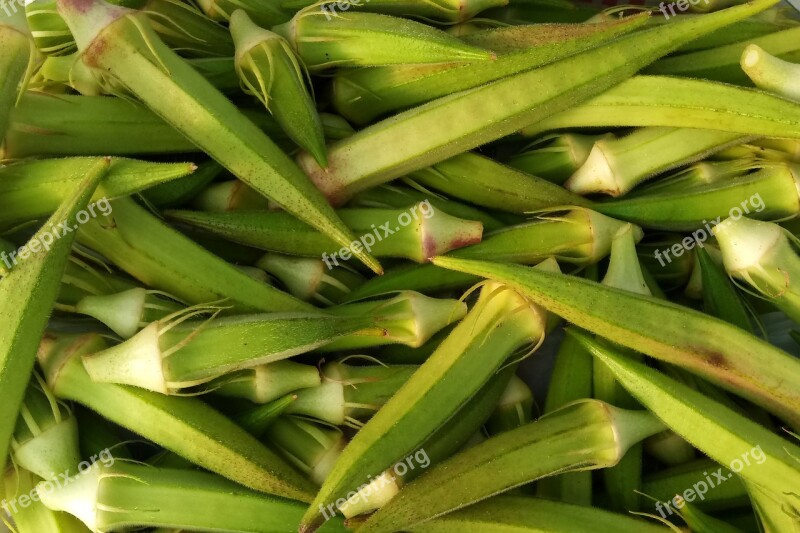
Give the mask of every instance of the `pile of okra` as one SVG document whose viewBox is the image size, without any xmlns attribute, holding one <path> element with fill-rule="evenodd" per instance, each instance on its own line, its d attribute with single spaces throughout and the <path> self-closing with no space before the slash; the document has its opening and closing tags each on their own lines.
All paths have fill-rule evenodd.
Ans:
<svg viewBox="0 0 800 533">
<path fill-rule="evenodd" d="M 605 9 L 559 0 L 0 0 L 0 463 L 0 518 L 16 533 L 183 532 L 282 533 L 671 533 L 800 533 L 800 17 L 798 0 L 686 0 Z"/>
</svg>

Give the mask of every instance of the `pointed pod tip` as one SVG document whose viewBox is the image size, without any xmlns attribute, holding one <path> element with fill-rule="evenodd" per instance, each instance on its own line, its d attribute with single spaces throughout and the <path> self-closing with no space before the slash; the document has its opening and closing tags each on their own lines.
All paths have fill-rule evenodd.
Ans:
<svg viewBox="0 0 800 533">
<path fill-rule="evenodd" d="M 298 533 L 313 533 L 319 529 L 319 525 L 312 523 L 303 522 L 299 525 L 298 529 Z"/>
</svg>

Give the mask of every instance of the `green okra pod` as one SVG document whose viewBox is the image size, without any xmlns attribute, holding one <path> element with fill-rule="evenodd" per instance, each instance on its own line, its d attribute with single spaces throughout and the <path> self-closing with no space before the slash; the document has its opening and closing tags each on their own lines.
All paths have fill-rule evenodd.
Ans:
<svg viewBox="0 0 800 533">
<path fill-rule="evenodd" d="M 27 91 L 21 96 L 19 104 L 12 112 L 8 130 L 0 148 L 0 156 L 4 159 L 22 159 L 29 156 L 78 155 L 94 155 L 98 153 L 117 155 L 194 152 L 198 151 L 194 144 L 161 119 L 141 105 L 121 99 L 96 96 L 56 95 Z"/>
<path fill-rule="evenodd" d="M 322 382 L 319 370 L 315 367 L 288 360 L 281 360 L 225 374 L 208 383 L 207 387 L 209 391 L 222 396 L 245 398 L 255 403 L 266 404 L 277 400 L 284 395 L 306 388 L 319 386 Z"/>
<path fill-rule="evenodd" d="M 663 429 L 663 424 L 645 411 L 630 411 L 616 408 L 596 400 L 584 400 L 570 405 L 514 430 L 500 434 L 464 451 L 430 470 L 404 488 L 394 499 L 369 518 L 360 530 L 371 533 L 412 529 L 419 524 L 534 480 L 558 473 L 605 468 L 617 464 L 633 444 Z"/>
<path fill-rule="evenodd" d="M 750 400 L 795 425 L 799 423 L 800 384 L 789 383 L 800 376 L 800 362 L 792 356 L 739 328 L 689 308 L 665 301 L 602 286 L 596 283 L 571 276 L 558 275 L 518 265 L 473 261 L 450 257 L 440 257 L 433 260 L 436 265 L 510 284 L 535 302 L 576 325 L 624 346 L 682 367 L 734 393 Z"/>
<path fill-rule="evenodd" d="M 284 212 L 248 211 L 217 213 L 182 211 L 168 211 L 165 215 L 174 220 L 194 225 L 221 237 L 264 250 L 285 254 L 321 258 L 329 269 L 343 264 L 360 250 L 366 250 L 378 257 L 399 257 L 422 263 L 437 255 L 481 241 L 483 230 L 481 222 L 460 219 L 443 212 L 437 212 L 431 203 L 426 200 L 403 209 L 342 209 L 337 212 L 353 233 L 360 236 L 344 249 L 338 243 Z"/>
<path fill-rule="evenodd" d="M 231 16 L 231 29 L 236 45 L 236 70 L 246 92 L 257 97 L 294 141 L 302 148 L 310 152 L 321 166 L 326 166 L 326 150 L 322 124 L 313 100 L 306 86 L 306 74 L 287 41 L 277 34 L 256 26 L 248 17 L 245 11 L 239 10 Z"/>
<path fill-rule="evenodd" d="M 584 334 L 575 332 L 597 358 L 603 361 L 629 391 L 650 411 L 674 431 L 700 450 L 722 465 L 726 465 L 743 479 L 778 497 L 787 508 L 797 512 L 798 504 L 794 491 L 800 482 L 800 471 L 797 460 L 800 453 L 800 447 L 774 433 L 736 411 L 727 407 L 643 364 L 622 355 L 609 345 L 594 341 Z"/>
<path fill-rule="evenodd" d="M 289 10 L 283 9 L 279 3 L 275 2 L 266 2 L 259 0 L 199 0 L 197 2 L 205 14 L 213 20 L 222 22 L 229 21 L 233 13 L 237 10 L 244 10 L 255 23 L 266 28 L 282 23 L 290 19 L 293 13 Z"/>
<path fill-rule="evenodd" d="M 332 67 L 357 67 L 399 64 L 419 64 L 482 61 L 488 61 L 496 57 L 491 51 L 470 45 L 438 29 L 408 19 L 373 13 L 355 12 L 338 13 L 329 4 L 321 3 L 301 10 L 288 22 L 272 29 L 288 41 L 306 67 L 313 71 L 317 71 Z"/>
<path fill-rule="evenodd" d="M 0 168 L 0 224 L 7 225 L 25 222 L 50 215 L 89 170 L 105 160 L 99 157 L 27 160 Z M 109 214 L 112 208 L 108 200 L 133 194 L 152 186 L 190 175 L 198 168 L 192 163 L 154 163 L 122 158 L 110 158 L 108 170 L 93 196 L 93 201 L 87 209 L 92 218 Z"/>
<path fill-rule="evenodd" d="M 412 107 L 430 100 L 470 88 L 530 69 L 542 66 L 567 56 L 596 46 L 643 26 L 647 17 L 642 17 L 593 25 L 575 24 L 557 24 L 546 26 L 531 25 L 521 28 L 504 30 L 517 38 L 525 36 L 517 52 L 502 54 L 494 62 L 454 63 L 438 65 L 401 65 L 354 70 L 342 70 L 334 75 L 333 102 L 338 112 L 347 119 L 358 124 L 366 124 L 390 112 Z"/>
<path fill-rule="evenodd" d="M 723 181 L 739 177 L 759 168 L 758 163 L 745 159 L 741 160 L 736 159 L 724 161 L 704 161 L 694 164 L 651 182 L 645 184 L 637 188 L 629 194 L 629 198 L 688 190 L 717 183 Z"/>
<path fill-rule="evenodd" d="M 230 299 L 236 308 L 246 311 L 298 311 L 303 312 L 314 311 L 314 307 L 264 283 L 258 282 L 168 226 L 127 197 L 110 202 L 114 210 L 109 217 L 90 221 L 79 228 L 78 242 L 96 251 L 146 285 L 166 292 L 190 304 L 204 304 Z"/>
<path fill-rule="evenodd" d="M 3 505 L 4 511 L 13 521 L 14 530 L 18 533 L 41 533 L 45 531 L 57 533 L 91 533 L 89 529 L 75 517 L 67 513 L 51 510 L 43 504 L 38 496 L 37 484 L 42 481 L 38 476 L 21 468 L 6 469 L 0 487 L 0 492 L 4 496 Z M 25 498 L 26 506 L 21 506 L 22 498 Z"/>
<path fill-rule="evenodd" d="M 364 283 L 365 279 L 361 274 L 347 266 L 328 268 L 322 259 L 295 257 L 272 253 L 267 253 L 257 262 L 257 266 L 264 269 L 268 273 L 278 279 L 291 294 L 305 301 L 310 301 L 326 307 L 341 303 L 352 290 Z"/>
<path fill-rule="evenodd" d="M 529 386 L 521 379 L 515 375 L 511 379 L 500 398 L 494 411 L 486 422 L 486 430 L 491 435 L 511 430 L 531 422 L 533 418 L 533 394 Z"/>
<path fill-rule="evenodd" d="M 414 533 L 453 533 L 467 531 L 480 531 L 484 533 L 503 533 L 511 530 L 521 533 L 537 533 L 545 531 L 568 531 L 572 533 L 595 533 L 600 530 L 609 531 L 636 531 L 642 533 L 666 533 L 669 529 L 641 519 L 600 509 L 520 496 L 498 496 L 444 516 L 415 526 L 410 531 Z"/>
<path fill-rule="evenodd" d="M 256 490 L 302 501 L 310 501 L 314 490 L 312 484 L 279 457 L 265 447 L 238 425 L 196 398 L 167 396 L 135 387 L 93 382 L 83 367 L 81 357 L 106 349 L 108 345 L 97 335 L 89 334 L 75 337 L 66 336 L 45 338 L 38 355 L 49 385 L 57 397 L 80 403 L 108 419 L 139 434 L 197 465 Z"/>
<path fill-rule="evenodd" d="M 611 133 L 604 136 L 568 133 L 552 136 L 547 136 L 531 145 L 508 160 L 507 164 L 510 166 L 560 185 L 564 183 L 569 177 L 583 165 L 590 154 L 595 142 L 602 138 L 611 137 Z M 526 130 L 522 130 L 523 134 L 527 134 Z"/>
<path fill-rule="evenodd" d="M 186 306 L 166 296 L 158 291 L 147 290 L 141 287 L 137 287 L 121 292 L 112 294 L 88 295 L 82 298 L 72 307 L 59 306 L 60 311 L 69 311 L 90 316 L 102 322 L 123 339 L 128 339 L 153 322 L 163 319 L 172 314 L 184 310 Z"/>
<path fill-rule="evenodd" d="M 713 490 L 709 490 L 704 499 L 698 503 L 701 509 L 708 511 L 730 510 L 747 504 L 748 498 L 745 486 L 741 479 L 733 474 L 731 470 L 709 459 L 699 459 L 688 463 L 660 471 L 644 478 L 642 488 L 643 493 L 661 502 L 668 502 L 677 494 L 681 494 L 687 489 L 702 481 L 708 485 L 708 477 L 713 481 L 726 480 L 717 484 Z"/>
<path fill-rule="evenodd" d="M 41 497 L 49 508 L 67 512 L 77 517 L 93 531 L 113 531 L 142 526 L 167 526 L 184 530 L 231 531 L 249 531 L 255 533 L 284 533 L 292 529 L 302 514 L 303 506 L 300 502 L 264 495 L 210 473 L 181 469 L 161 468 L 119 460 L 111 465 L 95 464 L 63 487 Z M 340 520 L 336 519 L 327 524 L 324 531 L 346 532 Z"/>
<path fill-rule="evenodd" d="M 465 203 L 461 203 L 450 198 L 435 194 L 411 180 L 404 180 L 408 186 L 399 186 L 395 183 L 381 185 L 362 192 L 353 197 L 348 203 L 348 207 L 359 208 L 401 208 L 427 201 L 437 210 L 458 218 L 482 222 L 485 231 L 494 231 L 506 226 L 507 224 L 486 211 Z"/>
<path fill-rule="evenodd" d="M 711 125 L 718 130 L 736 133 L 797 138 L 800 134 L 797 103 L 761 91 L 712 81 L 669 76 L 637 75 L 589 100 L 546 119 L 524 127 L 520 132 L 526 136 L 536 136 L 548 131 L 581 128 L 653 127 L 706 128 Z"/>
<path fill-rule="evenodd" d="M 450 252 L 448 256 L 463 258 L 488 260 L 528 264 L 536 264 L 551 256 L 562 262 L 580 265 L 594 264 L 608 255 L 614 235 L 625 224 L 586 208 L 578 207 L 547 211 L 539 214 L 531 221 L 499 230 L 486 235 L 481 243 Z M 388 291 L 409 289 L 422 292 L 463 288 L 477 281 L 478 277 L 443 270 L 434 265 L 427 264 L 406 268 L 399 268 L 384 275 L 373 279 L 351 292 L 347 299 L 351 300 L 382 294 Z M 637 228 L 637 238 L 642 235 Z"/>
<path fill-rule="evenodd" d="M 333 425 L 342 426 L 346 425 L 358 428 L 376 412 L 405 384 L 418 368 L 416 365 L 370 366 L 357 366 L 347 365 L 340 362 L 332 362 L 323 366 L 320 372 L 322 379 L 321 385 L 296 391 L 298 399 L 287 408 L 288 413 L 311 417 Z"/>
<path fill-rule="evenodd" d="M 117 7 L 100 0 L 93 0 L 91 4 L 74 0 L 58 0 L 59 11 L 76 37 L 84 63 L 95 69 L 97 75 L 120 84 L 139 98 L 145 105 L 172 125 L 234 174 L 264 195 L 341 244 L 346 245 L 354 240 L 324 199 L 297 167 L 254 123 L 249 120 L 221 93 L 165 45 L 139 13 L 130 9 Z M 362 251 L 355 255 L 377 272 L 381 271 L 379 263 Z"/>
<path fill-rule="evenodd" d="M 403 456 L 416 450 L 491 378 L 513 353 L 527 345 L 540 343 L 545 333 L 546 316 L 504 286 L 490 283 L 482 288 L 481 296 L 471 311 L 413 376 L 357 434 L 347 447 L 306 514 L 301 525 L 301 531 L 313 531 L 322 523 L 324 510 L 328 505 L 333 504 L 368 477 L 378 475 Z"/>
<path fill-rule="evenodd" d="M 77 421 L 70 409 L 57 401 L 41 377 L 35 371 L 23 401 L 11 443 L 11 456 L 15 465 L 43 479 L 56 480 L 59 474 L 76 474 L 80 460 Z"/>
<path fill-rule="evenodd" d="M 56 211 L 19 252 L 18 258 L 12 257 L 14 265 L 10 266 L 4 254 L 3 259 L 10 270 L 0 280 L 0 314 L 3 318 L 3 325 L 0 334 L 0 393 L 5 400 L 6 407 L 0 417 L 0 464 L 5 465 L 11 440 L 17 421 L 17 417 L 35 361 L 36 351 L 58 292 L 61 276 L 65 268 L 74 238 L 74 232 L 65 230 L 76 225 L 76 216 L 86 205 L 109 166 L 109 159 L 101 159 L 86 169 L 83 179 L 75 185 Z"/>
<path fill-rule="evenodd" d="M 632 222 L 647 228 L 674 231 L 691 231 L 707 225 L 715 225 L 732 213 L 738 212 L 759 220 L 774 221 L 792 218 L 800 214 L 800 196 L 797 191 L 800 180 L 800 166 L 781 163 L 763 163 L 755 165 L 761 169 L 752 173 L 720 180 L 713 183 L 683 186 L 678 190 L 644 192 L 634 197 L 596 203 L 591 207 L 605 215 Z M 704 240 L 711 236 L 706 227 Z"/>
<path fill-rule="evenodd" d="M 750 78 L 741 70 L 740 62 L 743 52 L 747 46 L 754 44 L 759 46 L 768 52 L 782 59 L 793 62 L 800 61 L 800 47 L 797 40 L 800 35 L 800 27 L 794 27 L 763 36 L 707 50 L 703 50 L 662 59 L 646 69 L 647 73 L 654 74 L 701 78 L 710 79 L 729 83 L 746 84 Z"/>
<path fill-rule="evenodd" d="M 702 280 L 704 309 L 708 314 L 722 319 L 747 331 L 755 332 L 751 322 L 749 313 L 741 297 L 728 277 L 724 268 L 711 254 L 705 247 L 698 247 L 696 252 Z M 721 255 L 719 251 L 715 250 L 715 255 Z"/>
<path fill-rule="evenodd" d="M 731 216 L 713 229 L 719 244 L 725 269 L 734 280 L 747 284 L 758 296 L 766 299 L 786 313 L 793 321 L 800 321 L 800 291 L 797 280 L 800 275 L 800 260 L 792 245 L 797 239 L 783 228 L 776 224 Z"/>
<path fill-rule="evenodd" d="M 598 140 L 584 164 L 563 184 L 566 189 L 579 194 L 607 194 L 615 197 L 624 195 L 642 182 L 663 172 L 697 161 L 725 148 L 751 140 L 754 136 L 721 131 L 677 128 L 643 128 L 621 138 Z"/>
<path fill-rule="evenodd" d="M 308 154 L 300 155 L 299 164 L 332 204 L 341 204 L 357 192 L 439 162 L 512 133 L 524 126 L 543 119 L 609 89 L 633 75 L 640 69 L 692 39 L 762 11 L 774 5 L 775 0 L 757 0 L 751 3 L 701 17 L 675 21 L 671 24 L 630 34 L 598 47 L 537 68 L 438 99 L 375 124 L 346 139 L 333 144 L 328 151 L 329 166 L 324 169 L 318 166 Z M 401 150 L 385 150 L 385 146 L 402 146 Z M 565 70 L 573 74 L 564 76 Z"/>
<path fill-rule="evenodd" d="M 758 87 L 796 101 L 800 101 L 800 64 L 792 63 L 779 59 L 755 44 L 751 44 L 744 50 L 741 60 L 742 69 Z"/>
<path fill-rule="evenodd" d="M 334 465 L 346 443 L 343 433 L 337 428 L 320 425 L 296 416 L 281 416 L 272 422 L 265 433 L 265 438 L 290 462 L 307 475 L 316 485 L 321 485 Z"/>
<path fill-rule="evenodd" d="M 375 321 L 369 316 L 336 317 L 315 313 L 245 315 L 201 320 L 187 320 L 203 311 L 201 306 L 197 311 L 189 308 L 152 323 L 123 343 L 83 358 L 83 365 L 93 382 L 132 385 L 163 394 L 175 394 L 182 389 L 204 384 L 225 374 L 281 360 L 316 349 L 338 338 L 353 335 L 382 335 L 383 330 L 374 326 Z"/>
<path fill-rule="evenodd" d="M 3 74 L 0 84 L 0 140 L 4 137 L 9 124 L 11 111 L 16 105 L 33 71 L 37 56 L 37 51 L 30 33 L 24 11 L 13 5 L 14 11 L 3 18 L 0 24 L 0 70 Z M 4 6 L 7 10 L 10 6 Z"/>
<path fill-rule="evenodd" d="M 578 206 L 589 206 L 589 202 L 561 187 L 530 174 L 513 169 L 476 154 L 466 153 L 413 173 L 408 176 L 421 185 L 441 191 L 451 196 L 473 204 L 509 212 L 522 214 L 546 208 L 571 205 Z"/>
<path fill-rule="evenodd" d="M 442 299 L 432 298 L 413 291 L 403 290 L 391 298 L 354 302 L 326 309 L 332 315 L 346 317 L 372 317 L 376 326 L 382 330 L 382 335 L 371 338 L 341 338 L 318 350 L 323 351 L 335 351 L 350 350 L 378 346 L 390 343 L 399 343 L 414 348 L 418 348 L 425 344 L 434 335 L 448 326 L 461 320 L 468 310 L 464 302 L 453 299 Z"/>
</svg>

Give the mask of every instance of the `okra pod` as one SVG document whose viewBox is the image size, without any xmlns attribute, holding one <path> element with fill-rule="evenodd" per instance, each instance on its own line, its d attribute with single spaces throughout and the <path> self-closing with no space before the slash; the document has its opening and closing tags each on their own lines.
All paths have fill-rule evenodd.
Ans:
<svg viewBox="0 0 800 533">
<path fill-rule="evenodd" d="M 398 295 L 392 298 L 350 303 L 327 309 L 331 315 L 343 317 L 371 317 L 375 326 L 381 330 L 382 334 L 371 338 L 344 337 L 334 341 L 326 346 L 320 347 L 319 351 L 333 351 L 350 350 L 377 346 L 390 343 L 399 343 L 414 348 L 421 347 L 436 333 L 463 318 L 468 310 L 464 302 L 452 299 L 442 299 L 432 298 L 413 291 L 399 291 Z"/>
<path fill-rule="evenodd" d="M 0 224 L 7 225 L 24 222 L 50 215 L 90 168 L 103 163 L 104 159 L 99 157 L 81 158 L 26 160 L 0 168 Z M 134 194 L 152 186 L 190 175 L 198 168 L 192 163 L 153 163 L 121 158 L 110 158 L 108 171 L 94 193 L 91 207 L 87 206 L 89 218 L 108 215 L 112 209 L 109 200 Z"/>
<path fill-rule="evenodd" d="M 172 219 L 197 226 L 214 234 L 252 247 L 283 254 L 322 258 L 328 268 L 332 268 L 356 255 L 359 250 L 366 250 L 378 257 L 399 257 L 422 263 L 435 256 L 481 241 L 483 227 L 480 222 L 463 220 L 435 210 L 430 202 L 425 201 L 402 209 L 341 209 L 338 214 L 352 232 L 361 236 L 349 246 L 342 248 L 338 243 L 285 212 L 245 211 L 221 213 L 212 213 L 181 211 L 168 211 L 165 215 Z"/>
<path fill-rule="evenodd" d="M 520 496 L 499 496 L 413 527 L 411 533 L 453 533 L 467 531 L 480 531 L 486 533 L 502 533 L 512 530 L 521 533 L 537 533 L 545 531 L 568 531 L 572 533 L 595 533 L 600 530 L 607 531 L 635 531 L 643 533 L 666 533 L 669 529 L 644 520 L 637 519 L 628 515 L 619 514 L 600 509 Z"/>
<path fill-rule="evenodd" d="M 570 276 L 558 275 L 522 266 L 448 257 L 440 257 L 433 260 L 436 265 L 492 279 L 513 286 L 535 302 L 579 327 L 593 332 L 621 345 L 682 367 L 738 395 L 748 399 L 795 425 L 799 424 L 800 384 L 789 383 L 800 375 L 800 362 L 792 356 L 743 330 L 712 317 L 677 304 L 602 286 L 593 282 Z"/>
<path fill-rule="evenodd" d="M 169 526 L 187 530 L 246 531 L 257 533 L 284 533 L 292 529 L 302 513 L 303 505 L 296 501 L 264 495 L 212 474 L 190 470 L 162 468 L 120 461 L 110 466 L 96 464 L 57 490 L 42 495 L 42 501 L 51 509 L 67 512 L 77 517 L 93 531 L 111 531 L 144 526 Z M 341 520 L 336 519 L 327 524 L 325 531 L 345 532 Z"/>
<path fill-rule="evenodd" d="M 246 92 L 257 97 L 289 135 L 300 147 L 310 152 L 320 166 L 326 166 L 326 150 L 322 124 L 313 100 L 306 87 L 306 73 L 287 42 L 279 35 L 256 26 L 248 17 L 245 11 L 238 10 L 231 16 L 231 29 L 236 45 L 236 70 Z"/>
<path fill-rule="evenodd" d="M 753 136 L 713 130 L 674 128 L 644 128 L 618 139 L 602 139 L 596 142 L 586 161 L 564 184 L 565 188 L 579 194 L 607 194 L 615 197 L 624 195 L 644 181 L 660 173 L 697 161 L 725 148 L 752 140 Z"/>
<path fill-rule="evenodd" d="M 356 271 L 347 266 L 328 268 L 323 260 L 319 259 L 295 257 L 272 253 L 268 253 L 258 260 L 257 265 L 276 278 L 285 286 L 289 293 L 305 301 L 310 301 L 326 307 L 341 303 L 350 292 L 364 282 L 365 278 Z"/>
<path fill-rule="evenodd" d="M 3 74 L 0 84 L 0 140 L 4 137 L 9 124 L 11 111 L 16 105 L 32 73 L 35 63 L 37 52 L 29 30 L 25 13 L 14 5 L 14 12 L 5 16 L 0 24 L 0 70 Z M 9 6 L 4 6 L 7 11 Z"/>
<path fill-rule="evenodd" d="M 109 347 L 98 335 L 90 334 L 76 337 L 45 338 L 38 354 L 39 362 L 54 393 L 59 398 L 80 403 L 108 419 L 158 444 L 195 464 L 252 489 L 301 501 L 309 501 L 314 491 L 313 485 L 298 472 L 231 420 L 195 398 L 168 396 L 134 387 L 93 382 L 83 367 L 81 358 Z"/>
<path fill-rule="evenodd" d="M 530 69 L 542 66 L 567 56 L 596 46 L 643 26 L 647 17 L 641 17 L 594 25 L 574 24 L 557 24 L 546 26 L 531 25 L 521 29 L 509 29 L 517 38 L 521 32 L 526 38 L 523 47 L 515 53 L 501 54 L 494 62 L 455 63 L 439 65 L 403 65 L 337 72 L 334 78 L 333 99 L 337 111 L 349 120 L 358 124 L 366 124 L 390 112 L 408 108 L 428 101 Z M 536 39 L 532 43 L 526 32 Z"/>
<path fill-rule="evenodd" d="M 374 515 L 359 529 L 371 533 L 408 530 L 431 519 L 462 508 L 486 498 L 534 480 L 559 473 L 605 468 L 617 464 L 632 445 L 663 429 L 663 424 L 645 411 L 630 411 L 616 408 L 596 400 L 588 400 L 569 405 L 534 422 L 491 438 L 454 456 L 403 488 L 400 494 Z"/>
<path fill-rule="evenodd" d="M 597 358 L 603 361 L 629 391 L 650 411 L 674 431 L 720 464 L 727 465 L 743 479 L 779 497 L 786 506 L 796 512 L 798 503 L 792 495 L 800 480 L 800 470 L 797 463 L 800 447 L 766 429 L 758 423 L 649 367 L 624 356 L 607 344 L 599 343 L 580 333 L 574 333 L 582 340 Z"/>
<path fill-rule="evenodd" d="M 721 250 L 723 262 L 726 270 L 733 279 L 746 283 L 757 295 L 766 299 L 782 310 L 795 321 L 800 320 L 800 294 L 796 280 L 800 274 L 800 259 L 791 244 L 797 240 L 787 231 L 776 224 L 731 216 L 713 229 Z"/>
<path fill-rule="evenodd" d="M 281 360 L 229 373 L 207 384 L 208 390 L 218 395 L 231 397 L 246 398 L 254 403 L 265 404 L 275 401 L 287 394 L 304 388 L 315 387 L 321 384 L 321 377 L 318 369 L 312 366 L 299 363 L 289 360 Z"/>
<path fill-rule="evenodd" d="M 58 0 L 59 11 L 76 37 L 83 61 L 101 75 L 123 85 L 151 109 L 241 179 L 266 196 L 342 245 L 349 245 L 353 238 L 324 199 L 286 155 L 234 105 L 207 81 L 165 45 L 138 12 L 113 6 L 101 0 L 93 0 L 89 5 L 73 0 Z M 354 254 L 377 273 L 381 271 L 379 263 L 362 251 Z"/>
<path fill-rule="evenodd" d="M 5 400 L 6 408 L 0 417 L 0 464 L 5 465 L 11 440 L 17 421 L 17 415 L 25 395 L 25 390 L 34 366 L 36 351 L 58 292 L 61 275 L 65 268 L 74 237 L 74 232 L 62 234 L 54 233 L 57 228 L 70 228 L 76 224 L 76 214 L 85 207 L 98 184 L 107 170 L 110 162 L 106 159 L 101 159 L 85 170 L 84 178 L 78 183 L 56 211 L 19 252 L 19 258 L 10 255 L 15 264 L 0 281 L 0 299 L 2 303 L 3 329 L 0 333 L 0 392 Z M 7 266 L 9 260 L 3 256 Z"/>
<path fill-rule="evenodd" d="M 633 75 L 640 69 L 691 40 L 771 7 L 776 0 L 756 0 L 750 3 L 700 17 L 676 21 L 671 24 L 626 35 L 609 43 L 549 64 L 436 100 L 377 123 L 329 147 L 327 169 L 320 168 L 308 154 L 300 155 L 299 164 L 332 204 L 341 204 L 357 192 L 436 163 L 512 133 L 524 126 L 545 118 L 609 89 Z M 398 146 L 402 149 L 386 151 L 385 146 Z M 565 78 L 565 70 L 575 74 Z"/>
<path fill-rule="evenodd" d="M 307 388 L 296 392 L 298 399 L 287 408 L 288 413 L 311 417 L 336 426 L 348 426 L 359 428 L 383 406 L 409 379 L 419 367 L 415 365 L 375 366 L 352 366 L 337 362 L 325 364 L 321 370 L 322 384 L 316 387 Z"/>
<path fill-rule="evenodd" d="M 320 313 L 251 315 L 200 320 L 189 320 L 203 310 L 201 306 L 198 310 L 189 309 L 175 313 L 151 324 L 123 343 L 83 358 L 84 367 L 93 382 L 132 385 L 163 394 L 176 394 L 179 390 L 203 384 L 228 373 L 285 359 L 320 347 L 338 338 L 350 335 L 381 335 L 383 330 L 375 327 L 372 317 L 331 317 Z"/>
<path fill-rule="evenodd" d="M 483 287 L 478 303 L 412 377 L 357 434 L 345 450 L 302 521 L 301 531 L 314 531 L 321 525 L 326 506 L 338 502 L 350 490 L 354 489 L 370 475 L 378 475 L 407 453 L 412 453 L 478 391 L 515 351 L 528 344 L 538 345 L 545 333 L 546 316 L 515 293 L 498 284 L 488 284 Z"/>
<path fill-rule="evenodd" d="M 761 89 L 772 92 L 796 101 L 800 101 L 800 65 L 779 59 L 755 44 L 751 44 L 744 50 L 741 60 L 742 68 L 751 80 Z"/>
<path fill-rule="evenodd" d="M 715 129 L 734 133 L 797 138 L 800 134 L 797 103 L 761 91 L 712 81 L 668 76 L 636 75 L 596 97 L 546 119 L 524 127 L 520 132 L 526 136 L 537 136 L 546 131 L 580 128 L 654 127 L 703 128 L 713 125 Z"/>
<path fill-rule="evenodd" d="M 798 46 L 798 37 L 800 37 L 800 27 L 795 27 L 775 32 L 759 38 L 747 40 L 708 50 L 704 50 L 662 59 L 646 69 L 646 73 L 653 74 L 702 78 L 731 83 L 743 84 L 748 82 L 749 77 L 741 70 L 740 61 L 743 52 L 747 46 L 754 44 L 759 46 L 770 53 L 782 59 L 793 62 L 800 61 L 800 46 Z"/>
<path fill-rule="evenodd" d="M 408 176 L 421 185 L 441 191 L 453 197 L 475 204 L 499 210 L 522 214 L 546 208 L 571 205 L 587 207 L 591 204 L 579 196 L 533 175 L 513 169 L 476 154 L 465 153 L 427 168 L 412 173 Z"/>
<path fill-rule="evenodd" d="M 594 264 L 608 255 L 613 237 L 624 223 L 585 208 L 567 208 L 563 211 L 554 209 L 549 212 L 540 213 L 532 221 L 509 227 L 488 234 L 481 243 L 451 252 L 448 257 L 503 261 L 526 264 L 536 264 L 551 256 L 562 262 L 580 265 Z M 409 289 L 422 292 L 461 288 L 477 281 L 478 277 L 443 270 L 434 265 L 426 264 L 403 269 L 399 268 L 380 277 L 371 280 L 349 294 L 347 301 L 382 294 L 388 291 Z M 642 235 L 637 228 L 637 238 Z"/>
<path fill-rule="evenodd" d="M 167 292 L 183 301 L 196 305 L 230 299 L 238 309 L 249 311 L 295 311 L 306 312 L 315 310 L 312 306 L 266 284 L 254 280 L 239 270 L 173 229 L 128 198 L 122 198 L 111 202 L 113 213 L 103 220 L 95 219 L 81 226 L 78 232 L 78 242 L 96 251 L 146 285 Z"/>
<path fill-rule="evenodd" d="M 408 19 L 373 13 L 356 12 L 338 13 L 328 4 L 320 3 L 301 10 L 288 22 L 272 29 L 288 41 L 306 67 L 313 71 L 318 71 L 333 67 L 357 67 L 402 64 L 430 64 L 492 60 L 495 56 L 491 51 L 470 45 L 438 29 Z"/>
<path fill-rule="evenodd" d="M 774 221 L 792 218 L 800 214 L 800 197 L 797 192 L 800 181 L 800 166 L 781 163 L 763 163 L 760 170 L 746 175 L 724 179 L 705 185 L 683 186 L 680 191 L 676 190 L 645 192 L 630 198 L 623 198 L 608 202 L 596 203 L 592 208 L 606 215 L 635 223 L 647 228 L 676 231 L 691 231 L 707 225 L 717 224 L 731 213 L 738 212 L 758 220 Z M 711 236 L 708 231 L 702 229 L 702 236 L 697 232 L 697 239 L 706 240 Z"/>
</svg>

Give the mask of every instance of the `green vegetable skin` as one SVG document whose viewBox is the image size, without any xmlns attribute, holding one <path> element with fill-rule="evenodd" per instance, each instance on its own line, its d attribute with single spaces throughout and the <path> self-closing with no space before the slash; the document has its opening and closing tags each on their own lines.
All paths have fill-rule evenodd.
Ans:
<svg viewBox="0 0 800 533">
<path fill-rule="evenodd" d="M 238 533 L 455 533 L 800 532 L 800 68 L 800 20 L 776 0 L 712 0 L 668 19 L 650 8 L 595 9 L 581 0 L 37 0 L 0 0 L 0 462 L 6 465 L 0 497 L 17 533 L 219 532 Z"/>
</svg>

